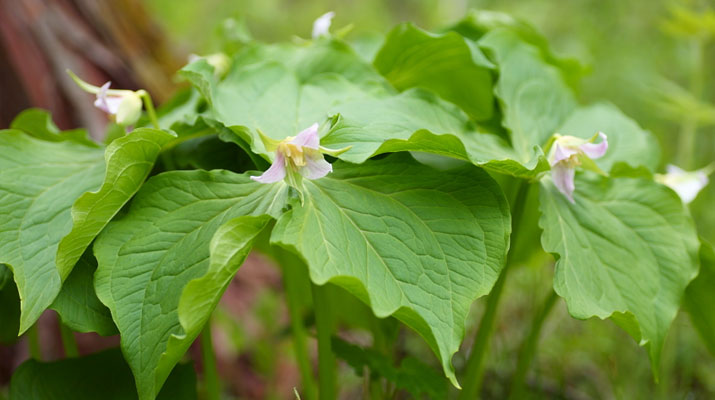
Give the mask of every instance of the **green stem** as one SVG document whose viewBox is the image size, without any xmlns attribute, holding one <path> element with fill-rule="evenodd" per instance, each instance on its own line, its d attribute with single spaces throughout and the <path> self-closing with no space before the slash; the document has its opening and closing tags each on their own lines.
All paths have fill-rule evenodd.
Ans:
<svg viewBox="0 0 715 400">
<path fill-rule="evenodd" d="M 516 196 L 511 208 L 512 224 L 511 246 L 507 258 L 505 266 L 490 293 L 488 297 L 485 311 L 482 317 L 462 379 L 463 387 L 458 397 L 459 400 L 469 400 L 478 398 L 481 391 L 484 371 L 484 361 L 491 338 L 496 318 L 496 313 L 510 263 L 513 256 L 513 251 L 522 217 L 529 186 L 528 181 L 521 181 Z"/>
<path fill-rule="evenodd" d="M 337 398 L 336 385 L 336 361 L 331 348 L 332 322 L 332 317 L 325 286 L 318 286 L 311 283 L 315 314 L 318 345 L 318 356 L 319 400 L 332 400 Z"/>
<path fill-rule="evenodd" d="M 550 288 L 550 292 L 545 301 L 542 307 L 532 322 L 530 330 L 520 349 L 517 366 L 512 381 L 509 399 L 520 399 L 525 397 L 526 377 L 530 365 L 535 356 L 542 327 L 551 310 L 556 303 L 558 296 L 554 290 Z"/>
<path fill-rule="evenodd" d="M 60 333 L 63 346 L 65 354 L 65 357 L 69 358 L 78 357 L 79 353 L 77 344 L 76 339 L 72 330 L 60 321 L 59 320 Z"/>
<path fill-rule="evenodd" d="M 286 297 L 286 302 L 290 317 L 294 353 L 302 381 L 302 398 L 308 400 L 312 400 L 316 399 L 317 388 L 314 379 L 310 360 L 307 348 L 307 336 L 303 320 L 303 316 L 300 306 L 304 294 L 301 289 L 299 276 L 302 271 L 292 262 L 285 257 L 296 257 L 282 249 L 276 248 L 273 254 L 281 266 L 283 273 L 283 281 Z"/>
<path fill-rule="evenodd" d="M 213 350 L 211 326 L 211 320 L 209 319 L 206 323 L 200 335 L 200 343 L 203 366 L 203 377 L 207 400 L 219 400 L 221 391 L 220 386 L 220 381 L 218 375 L 215 355 Z"/>
<path fill-rule="evenodd" d="M 143 100 L 149 118 L 155 129 L 160 129 L 157 116 L 155 110 L 152 100 L 148 92 L 142 90 L 141 96 Z"/>
<path fill-rule="evenodd" d="M 677 160 L 681 167 L 687 169 L 691 169 L 696 166 L 693 159 L 696 148 L 696 140 L 698 125 L 697 118 L 691 113 L 686 113 L 683 117 L 679 138 Z M 700 100 L 702 96 L 704 81 L 704 70 L 703 66 L 704 52 L 704 41 L 700 38 L 694 38 L 691 43 L 692 49 L 692 64 L 690 74 L 691 79 L 690 84 L 690 92 L 696 100 Z"/>
<path fill-rule="evenodd" d="M 42 361 L 42 354 L 40 345 L 39 341 L 39 337 L 38 326 L 39 322 L 36 322 L 27 332 L 29 351 L 32 358 L 39 361 Z"/>
</svg>

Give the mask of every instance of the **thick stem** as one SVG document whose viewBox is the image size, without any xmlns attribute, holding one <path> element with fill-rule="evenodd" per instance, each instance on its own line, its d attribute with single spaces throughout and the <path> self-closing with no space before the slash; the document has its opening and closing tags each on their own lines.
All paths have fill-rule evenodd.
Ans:
<svg viewBox="0 0 715 400">
<path fill-rule="evenodd" d="M 38 361 L 42 361 L 42 354 L 40 345 L 39 341 L 39 337 L 38 326 L 39 322 L 36 322 L 27 332 L 28 345 L 30 354 L 32 358 Z"/>
<path fill-rule="evenodd" d="M 528 193 L 529 185 L 527 181 L 521 181 L 516 196 L 511 208 L 512 224 L 511 246 L 507 258 L 505 266 L 487 299 L 486 309 L 482 317 L 462 379 L 463 388 L 458 397 L 459 400 L 471 400 L 479 397 L 483 380 L 484 368 L 484 361 L 493 331 L 497 309 L 505 281 L 510 262 L 513 257 L 512 251 L 514 247 L 524 209 L 524 204 Z"/>
<path fill-rule="evenodd" d="M 220 386 L 220 381 L 218 375 L 215 355 L 213 350 L 211 326 L 211 320 L 209 319 L 206 323 L 200 335 L 200 343 L 203 366 L 203 376 L 206 395 L 206 400 L 219 400 L 221 391 Z"/>
<path fill-rule="evenodd" d="M 285 257 L 295 257 L 281 249 L 274 251 L 274 255 L 281 266 L 283 273 L 283 281 L 287 306 L 290 317 L 294 353 L 302 381 L 302 398 L 308 400 L 312 400 L 316 399 L 317 388 L 313 377 L 311 364 L 307 348 L 307 336 L 303 320 L 303 315 L 300 308 L 301 297 L 306 295 L 301 292 L 300 282 L 298 276 L 301 272 L 294 264 L 285 259 Z"/>
<path fill-rule="evenodd" d="M 156 129 L 160 129 L 157 116 L 155 110 L 152 100 L 148 92 L 142 90 L 141 96 L 143 100 L 145 108 L 146 108 L 148 116 L 152 124 Z"/>
<path fill-rule="evenodd" d="M 686 113 L 683 117 L 679 137 L 677 160 L 681 168 L 690 169 L 696 167 L 693 159 L 696 148 L 696 143 L 698 124 L 697 118 L 691 113 Z M 704 41 L 700 38 L 695 38 L 691 40 L 692 52 L 692 64 L 690 74 L 691 79 L 690 84 L 690 90 L 692 95 L 696 100 L 700 100 L 702 96 L 704 81 L 704 70 L 703 66 L 704 52 Z"/>
<path fill-rule="evenodd" d="M 79 353 L 77 344 L 76 339 L 72 330 L 60 321 L 59 320 L 60 334 L 66 358 L 78 357 Z"/>
<path fill-rule="evenodd" d="M 530 365 L 534 358 L 536 352 L 541 330 L 546 319 L 556 303 L 558 296 L 554 290 L 550 288 L 550 293 L 546 298 L 544 303 L 532 322 L 530 330 L 520 349 L 517 366 L 512 381 L 509 399 L 520 399 L 525 397 L 526 377 Z"/>
<path fill-rule="evenodd" d="M 311 283 L 313 298 L 317 333 L 318 347 L 318 356 L 319 400 L 332 400 L 337 398 L 336 383 L 336 361 L 331 348 L 332 322 L 332 317 L 325 286 L 318 286 Z"/>
</svg>

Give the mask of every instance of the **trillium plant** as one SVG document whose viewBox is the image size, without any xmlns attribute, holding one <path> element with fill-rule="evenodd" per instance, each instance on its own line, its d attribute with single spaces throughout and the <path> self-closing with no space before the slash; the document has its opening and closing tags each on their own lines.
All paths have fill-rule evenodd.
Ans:
<svg viewBox="0 0 715 400">
<path fill-rule="evenodd" d="M 543 314 L 562 301 L 575 319 L 611 319 L 643 347 L 656 379 L 665 337 L 682 303 L 697 309 L 713 287 L 695 284 L 700 269 L 713 268 L 710 245 L 700 241 L 687 206 L 705 184 L 712 167 L 690 173 L 672 167 L 662 176 L 659 145 L 652 135 L 610 103 L 579 104 L 571 86 L 582 69 L 553 54 L 538 33 L 505 15 L 475 11 L 435 34 L 405 22 L 376 41 L 329 31 L 333 12 L 316 19 L 311 38 L 273 44 L 246 39 L 230 53 L 195 57 L 177 74 L 188 86 L 155 112 L 149 93 L 116 88 L 108 82 L 84 82 L 81 69 L 69 73 L 92 101 L 124 133 L 96 143 L 75 131 L 59 131 L 44 110 L 24 110 L 0 136 L 0 287 L 15 294 L 1 299 L 18 303 L 19 313 L 0 313 L 0 324 L 17 336 L 37 337 L 37 319 L 49 308 L 59 315 L 63 331 L 119 335 L 121 349 L 48 363 L 30 359 L 13 374 L 10 398 L 31 399 L 62 389 L 66 371 L 83 370 L 92 377 L 72 386 L 101 397 L 106 383 L 122 381 L 123 398 L 196 398 L 194 369 L 186 352 L 198 337 L 203 355 L 199 387 L 204 398 L 219 399 L 221 386 L 212 364 L 211 321 L 219 300 L 251 251 L 264 254 L 281 268 L 296 367 L 301 378 L 294 391 L 302 399 L 337 399 L 336 365 L 347 363 L 366 381 L 365 397 L 392 399 L 399 393 L 413 397 L 470 399 L 478 397 L 502 288 L 509 272 L 543 254 L 554 286 L 535 295 L 544 299 Z M 525 346 L 507 391 L 514 398 L 522 397 L 529 365 L 537 346 Z M 414 333 L 432 356 L 397 358 L 398 331 Z M 348 330 L 365 330 L 368 340 L 352 341 Z M 469 313 L 474 302 L 486 298 L 484 313 Z M 539 337 L 540 320 L 536 317 L 530 337 Z"/>
</svg>

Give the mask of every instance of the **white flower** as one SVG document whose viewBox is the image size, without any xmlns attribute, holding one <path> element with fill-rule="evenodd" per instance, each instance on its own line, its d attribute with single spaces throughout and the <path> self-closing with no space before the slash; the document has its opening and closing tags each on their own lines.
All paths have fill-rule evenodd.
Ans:
<svg viewBox="0 0 715 400">
<path fill-rule="evenodd" d="M 555 133 L 549 157 L 553 181 L 558 189 L 570 202 L 574 203 L 573 193 L 575 189 L 574 179 L 575 173 L 575 168 L 578 166 L 603 174 L 603 173 L 592 160 L 602 157 L 606 152 L 608 148 L 607 136 L 603 132 L 599 132 L 591 138 L 587 140 L 572 136 L 563 136 Z M 596 145 L 594 142 L 599 137 L 603 140 Z"/>
<path fill-rule="evenodd" d="M 115 91 L 110 94 L 109 89 L 111 82 L 105 82 L 96 93 L 96 98 L 94 105 L 98 108 L 114 117 L 117 124 L 125 126 L 134 125 L 140 118 L 142 110 L 142 101 L 140 95 L 136 92 L 127 90 Z"/>
<path fill-rule="evenodd" d="M 669 187 L 677 193 L 684 203 L 688 204 L 695 199 L 697 195 L 709 182 L 708 175 L 715 170 L 715 163 L 709 166 L 692 172 L 683 170 L 675 165 L 666 165 L 667 174 L 655 174 L 654 178 L 657 182 Z"/>
<path fill-rule="evenodd" d="M 332 20 L 335 15 L 335 13 L 331 11 L 322 15 L 315 20 L 313 24 L 312 34 L 312 38 L 315 39 L 322 36 L 329 36 L 329 29 L 331 25 Z"/>
<path fill-rule="evenodd" d="M 268 151 L 275 151 L 275 159 L 269 169 L 259 176 L 252 176 L 251 179 L 261 183 L 274 183 L 287 178 L 290 185 L 297 188 L 300 178 L 319 179 L 332 172 L 332 165 L 325 160 L 323 154 L 337 155 L 349 149 L 333 150 L 320 146 L 318 132 L 318 124 L 315 123 L 294 137 L 290 136 L 281 141 L 273 140 L 262 135 L 262 139 Z"/>
</svg>

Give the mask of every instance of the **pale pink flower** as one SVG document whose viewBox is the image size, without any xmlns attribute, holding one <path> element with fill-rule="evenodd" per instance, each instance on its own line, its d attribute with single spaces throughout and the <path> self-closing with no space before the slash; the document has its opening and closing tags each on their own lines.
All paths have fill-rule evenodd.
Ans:
<svg viewBox="0 0 715 400">
<path fill-rule="evenodd" d="M 323 153 L 336 154 L 340 151 L 335 151 L 321 147 L 319 143 L 318 124 L 315 123 L 294 137 L 289 137 L 279 142 L 264 138 L 264 142 L 268 150 L 275 150 L 275 159 L 269 169 L 259 176 L 252 176 L 251 179 L 261 183 L 275 183 L 288 177 L 289 183 L 295 184 L 300 176 L 312 180 L 322 178 L 332 171 L 332 165 L 324 159 Z"/>
<path fill-rule="evenodd" d="M 575 189 L 574 179 L 576 166 L 581 166 L 587 169 L 602 173 L 592 160 L 602 157 L 606 152 L 608 148 L 607 136 L 603 132 L 599 132 L 593 137 L 587 140 L 571 136 L 555 135 L 549 157 L 553 181 L 558 189 L 570 202 L 574 203 L 573 193 Z M 602 141 L 596 145 L 595 140 L 600 137 Z"/>
</svg>

